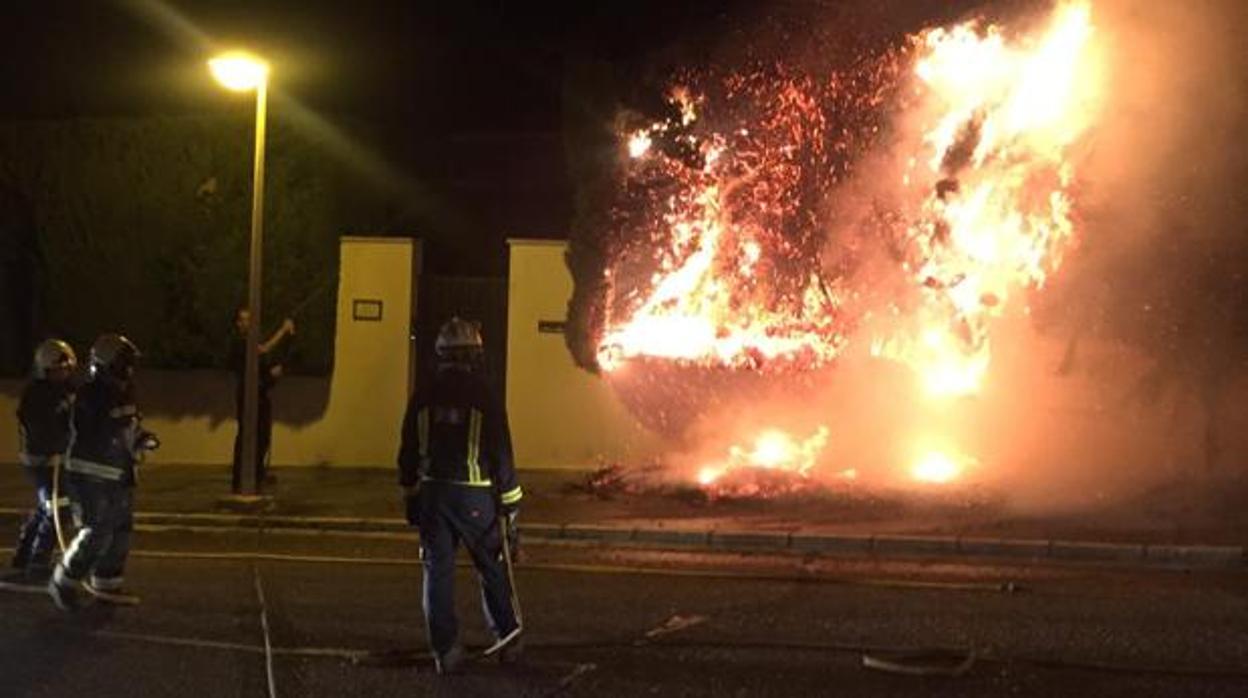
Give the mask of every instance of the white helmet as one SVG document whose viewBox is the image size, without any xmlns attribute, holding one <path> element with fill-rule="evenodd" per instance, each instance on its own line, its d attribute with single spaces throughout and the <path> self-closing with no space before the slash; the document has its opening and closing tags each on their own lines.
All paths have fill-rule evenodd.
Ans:
<svg viewBox="0 0 1248 698">
<path fill-rule="evenodd" d="M 77 367 L 77 359 L 74 351 L 68 343 L 59 339 L 46 339 L 35 349 L 33 360 L 33 374 L 36 379 L 47 379 L 49 371 L 63 368 L 72 372 Z"/>
<path fill-rule="evenodd" d="M 483 342 L 478 324 L 464 320 L 458 317 L 453 317 L 441 327 L 435 342 L 435 352 L 440 357 L 448 357 L 458 354 L 466 354 L 483 352 Z"/>
</svg>

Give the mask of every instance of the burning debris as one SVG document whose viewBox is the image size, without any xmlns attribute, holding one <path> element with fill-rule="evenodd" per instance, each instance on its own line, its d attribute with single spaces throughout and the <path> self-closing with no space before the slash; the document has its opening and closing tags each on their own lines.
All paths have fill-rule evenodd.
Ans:
<svg viewBox="0 0 1248 698">
<path fill-rule="evenodd" d="M 779 63 L 721 75 L 684 76 L 668 94 L 668 111 L 658 118 L 630 117 L 620 132 L 625 181 L 612 215 L 611 249 L 602 272 L 599 326 L 585 328 L 596 343 L 596 362 L 609 380 L 661 363 L 696 371 L 755 373 L 787 381 L 794 375 L 830 369 L 853 353 L 905 366 L 922 387 L 914 402 L 977 394 L 988 377 L 994 321 L 1027 313 L 1026 294 L 1042 288 L 1076 240 L 1075 192 L 1078 146 L 1093 123 L 1099 87 L 1091 9 L 1086 1 L 1060 4 L 1035 32 L 1012 32 L 976 21 L 927 30 L 846 69 L 820 75 Z M 822 424 L 803 437 L 762 424 L 752 442 L 727 446 L 695 471 L 695 480 L 709 491 L 772 493 L 810 481 L 817 470 L 823 483 L 856 479 L 852 463 L 835 464 L 834 435 Z M 944 483 L 960 478 L 975 459 L 945 450 L 925 452 L 908 469 L 917 482 Z M 870 215 L 840 216 L 841 194 L 853 186 L 870 193 Z"/>
<path fill-rule="evenodd" d="M 663 475 L 662 469 L 657 467 L 645 468 L 628 468 L 619 464 L 604 464 L 589 474 L 584 482 L 573 486 L 571 490 L 587 493 L 599 499 L 610 499 L 623 495 L 638 495 L 653 491 L 658 487 Z"/>
<path fill-rule="evenodd" d="M 837 495 L 820 481 L 793 472 L 775 468 L 758 468 L 747 466 L 717 475 L 712 479 L 703 480 L 701 474 L 698 481 L 708 500 L 763 499 L 771 500 L 804 496 L 824 496 L 830 498 Z"/>
<path fill-rule="evenodd" d="M 816 458 L 827 442 L 828 432 L 827 427 L 819 427 L 815 434 L 803 441 L 798 441 L 785 432 L 777 429 L 769 429 L 759 434 L 751 448 L 747 449 L 736 446 L 730 447 L 727 460 L 720 464 L 706 466 L 698 473 L 698 481 L 705 485 L 713 483 L 729 473 L 744 468 L 785 471 L 793 473 L 801 477 L 806 477 L 815 464 Z"/>
<path fill-rule="evenodd" d="M 965 468 L 965 463 L 940 451 L 931 451 L 922 455 L 913 465 L 910 472 L 915 481 L 942 484 L 956 480 L 963 472 Z"/>
</svg>

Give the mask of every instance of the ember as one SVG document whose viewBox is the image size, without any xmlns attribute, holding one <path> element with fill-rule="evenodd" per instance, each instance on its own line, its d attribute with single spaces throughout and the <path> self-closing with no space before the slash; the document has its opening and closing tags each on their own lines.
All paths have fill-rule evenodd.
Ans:
<svg viewBox="0 0 1248 698">
<path fill-rule="evenodd" d="M 977 394 L 990 373 L 992 325 L 997 318 L 1027 313 L 1025 294 L 1042 288 L 1076 240 L 1073 192 L 1077 165 L 1074 150 L 1094 121 L 1099 78 L 1088 2 L 1060 4 L 1039 31 L 1018 35 L 976 22 L 925 31 L 898 48 L 832 76 L 816 78 L 782 65 L 714 79 L 691 79 L 669 93 L 670 115 L 621 134 L 628 155 L 625 239 L 608 264 L 598 363 L 607 374 L 638 360 L 784 375 L 829 367 L 854 350 L 913 370 L 926 400 Z M 760 429 L 752 444 L 728 446 L 726 459 L 702 467 L 695 479 L 707 487 L 740 470 L 788 471 L 804 479 L 814 471 L 830 435 L 825 426 L 803 440 L 778 429 Z M 854 163 L 869 158 L 885 161 L 892 180 L 869 186 L 876 214 L 844 231 L 845 222 L 824 219 L 847 182 L 854 182 Z M 910 468 L 914 480 L 945 483 L 961 475 L 961 460 L 933 451 Z M 861 265 L 863 247 L 880 250 L 887 264 Z"/>
</svg>

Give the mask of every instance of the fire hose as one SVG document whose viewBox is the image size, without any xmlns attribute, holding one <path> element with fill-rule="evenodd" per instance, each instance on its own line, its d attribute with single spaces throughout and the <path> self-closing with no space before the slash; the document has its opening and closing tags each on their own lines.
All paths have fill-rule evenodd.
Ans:
<svg viewBox="0 0 1248 698">
<path fill-rule="evenodd" d="M 893 674 L 913 676 L 935 676 L 960 677 L 971 669 L 977 658 L 975 651 L 948 650 L 942 648 L 917 650 L 863 652 L 862 657 L 862 665 L 866 668 Z"/>
<path fill-rule="evenodd" d="M 329 280 L 324 280 L 310 291 L 303 299 L 296 303 L 287 315 L 292 318 L 295 317 L 329 286 Z"/>
<path fill-rule="evenodd" d="M 502 555 L 505 566 L 509 589 L 510 600 L 516 621 L 517 627 L 483 652 L 483 656 L 488 657 L 493 655 L 502 650 L 517 638 L 523 630 L 523 624 L 522 613 L 517 592 L 512 551 L 512 539 L 514 535 L 514 519 L 510 519 L 507 515 L 499 515 L 497 520 L 502 546 Z"/>
<path fill-rule="evenodd" d="M 510 529 L 513 524 L 499 528 L 507 528 L 501 534 L 503 556 L 509 585 L 510 597 L 517 623 L 517 630 L 523 630 L 522 614 L 518 596 L 515 578 L 512 551 L 512 540 L 513 534 Z M 503 518 L 500 517 L 500 524 Z"/>
<path fill-rule="evenodd" d="M 58 548 L 63 560 L 66 549 L 66 545 L 60 513 L 62 507 L 60 495 L 60 489 L 62 466 L 65 456 L 59 456 L 54 459 L 53 464 L 51 504 L 51 511 Z"/>
<path fill-rule="evenodd" d="M 61 485 L 63 465 L 67 456 L 63 454 L 53 458 L 52 491 L 50 503 L 51 511 L 58 549 L 63 561 L 67 548 L 61 514 L 63 506 L 61 499 Z M 135 450 L 137 459 L 141 461 L 144 453 L 159 449 L 160 445 L 159 439 L 154 433 L 143 431 L 139 435 Z"/>
</svg>

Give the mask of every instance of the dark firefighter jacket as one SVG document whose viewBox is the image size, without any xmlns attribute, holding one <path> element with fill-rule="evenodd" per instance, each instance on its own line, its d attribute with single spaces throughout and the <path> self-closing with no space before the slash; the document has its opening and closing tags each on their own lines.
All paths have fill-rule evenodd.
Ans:
<svg viewBox="0 0 1248 698">
<path fill-rule="evenodd" d="M 439 369 L 433 378 L 420 388 L 409 402 L 402 430 L 402 440 L 398 461 L 401 486 L 409 487 L 423 481 L 443 482 L 473 487 L 492 488 L 505 508 L 515 507 L 523 496 L 515 472 L 511 439 L 504 407 L 482 377 L 464 368 L 450 366 Z"/>
<path fill-rule="evenodd" d="M 72 387 L 68 381 L 57 383 L 46 380 L 32 380 L 23 391 L 17 412 L 20 440 L 20 460 L 25 465 L 44 465 L 48 457 L 63 454 L 69 446 L 71 427 L 70 423 L 74 398 Z"/>
<path fill-rule="evenodd" d="M 70 455 L 66 470 L 102 479 L 134 484 L 135 443 L 139 435 L 140 418 L 134 398 L 133 387 L 102 376 L 89 381 L 80 389 L 74 410 L 73 422 L 74 432 Z"/>
</svg>

